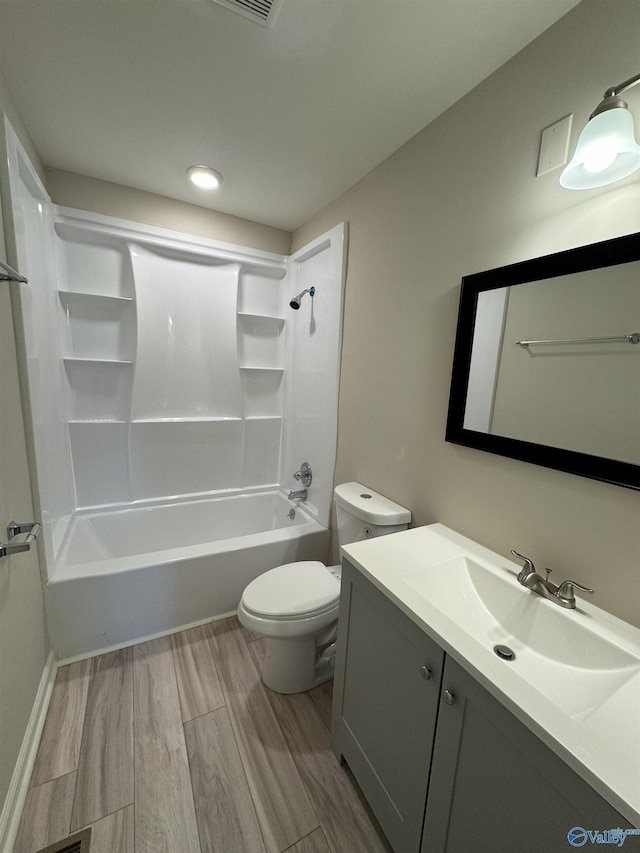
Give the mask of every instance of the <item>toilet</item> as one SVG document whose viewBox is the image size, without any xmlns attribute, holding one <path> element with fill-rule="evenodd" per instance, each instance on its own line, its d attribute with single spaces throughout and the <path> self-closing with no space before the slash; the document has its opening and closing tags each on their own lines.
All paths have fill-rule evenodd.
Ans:
<svg viewBox="0 0 640 853">
<path fill-rule="evenodd" d="M 340 590 L 341 565 L 327 567 L 320 561 L 300 561 L 279 566 L 264 573 L 250 583 L 244 591 L 238 610 L 238 619 L 244 627 L 267 639 L 266 658 L 261 672 L 264 685 L 277 692 L 287 694 L 307 691 L 333 677 Z M 339 546 L 407 529 L 411 518 L 409 510 L 356 482 L 337 485 L 334 494 Z"/>
</svg>

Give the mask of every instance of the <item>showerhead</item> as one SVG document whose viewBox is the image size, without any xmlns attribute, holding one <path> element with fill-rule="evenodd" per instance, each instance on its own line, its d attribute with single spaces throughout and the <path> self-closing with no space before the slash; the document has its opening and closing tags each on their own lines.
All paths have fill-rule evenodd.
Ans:
<svg viewBox="0 0 640 853">
<path fill-rule="evenodd" d="M 292 299 L 289 304 L 292 309 L 297 310 L 300 308 L 302 297 L 308 292 L 312 298 L 315 293 L 315 287 L 310 288 L 306 289 Z"/>
</svg>

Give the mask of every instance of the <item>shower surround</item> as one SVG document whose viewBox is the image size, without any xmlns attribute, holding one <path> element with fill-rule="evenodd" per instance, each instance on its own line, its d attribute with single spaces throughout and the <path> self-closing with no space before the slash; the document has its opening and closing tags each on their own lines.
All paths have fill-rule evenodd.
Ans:
<svg viewBox="0 0 640 853">
<path fill-rule="evenodd" d="M 59 657 L 67 658 L 226 614 L 235 609 L 245 585 L 258 574 L 285 561 L 326 558 L 335 457 L 346 228 L 341 224 L 291 257 L 211 241 L 140 224 L 53 206 L 9 126 L 7 131 L 16 258 L 30 282 L 20 292 L 20 309 L 43 537 L 45 598 L 51 639 Z M 311 463 L 315 475 L 304 507 L 285 498 L 303 461 Z M 315 295 L 294 312 L 288 304 L 298 292 L 315 286 Z"/>
</svg>

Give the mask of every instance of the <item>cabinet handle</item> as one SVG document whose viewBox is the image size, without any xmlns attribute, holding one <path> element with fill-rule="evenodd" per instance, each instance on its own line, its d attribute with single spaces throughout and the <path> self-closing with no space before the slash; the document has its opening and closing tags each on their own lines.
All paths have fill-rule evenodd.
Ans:
<svg viewBox="0 0 640 853">
<path fill-rule="evenodd" d="M 422 665 L 419 670 L 421 675 L 425 680 L 429 680 L 431 677 L 431 673 L 430 669 L 423 665 Z"/>
<path fill-rule="evenodd" d="M 445 703 L 449 705 L 453 705 L 455 700 L 455 695 L 449 690 L 445 689 L 443 692 L 442 697 Z"/>
</svg>

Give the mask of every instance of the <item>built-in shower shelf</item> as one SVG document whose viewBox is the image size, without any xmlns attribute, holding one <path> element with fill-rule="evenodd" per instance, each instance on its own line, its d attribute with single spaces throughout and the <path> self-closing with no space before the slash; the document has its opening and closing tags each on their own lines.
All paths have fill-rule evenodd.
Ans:
<svg viewBox="0 0 640 853">
<path fill-rule="evenodd" d="M 120 366 L 129 366 L 133 364 L 133 361 L 129 360 L 114 359 L 92 358 L 64 357 L 64 361 L 65 365 L 83 365 L 92 366 L 105 365 L 122 367 Z"/>
<path fill-rule="evenodd" d="M 285 369 L 282 367 L 277 367 L 255 366 L 240 366 L 240 370 L 245 371 L 251 371 L 260 372 L 258 371 L 267 372 L 281 372 Z"/>
<path fill-rule="evenodd" d="M 275 316 L 257 313 L 243 312 L 238 312 L 238 317 L 250 320 L 265 321 L 280 326 L 284 325 L 285 318 L 280 316 Z"/>
<path fill-rule="evenodd" d="M 282 421 L 283 417 L 280 415 L 255 415 L 245 417 L 245 421 Z"/>
<path fill-rule="evenodd" d="M 111 418 L 105 418 L 101 419 L 97 418 L 92 419 L 71 419 L 67 422 L 70 424 L 97 425 L 112 424 L 126 424 L 128 421 L 119 419 Z"/>
<path fill-rule="evenodd" d="M 133 297 L 118 296 L 80 291 L 59 290 L 59 297 L 62 303 L 65 307 L 72 304 L 90 300 L 98 304 L 101 302 L 105 305 L 111 305 L 124 307 L 134 302 Z"/>
<path fill-rule="evenodd" d="M 234 416 L 233 417 L 217 416 L 203 416 L 201 417 L 177 417 L 155 418 L 135 418 L 131 420 L 131 424 L 160 424 L 195 423 L 241 421 L 242 418 Z"/>
</svg>

